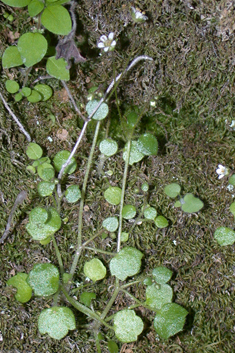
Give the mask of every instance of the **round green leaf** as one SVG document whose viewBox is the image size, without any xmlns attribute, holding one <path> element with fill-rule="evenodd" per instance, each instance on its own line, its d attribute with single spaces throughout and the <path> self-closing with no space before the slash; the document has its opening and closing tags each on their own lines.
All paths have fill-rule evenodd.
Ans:
<svg viewBox="0 0 235 353">
<path fill-rule="evenodd" d="M 7 285 L 11 285 L 16 288 L 17 288 L 17 292 L 15 295 L 16 300 L 17 300 L 22 303 L 26 303 L 27 302 L 31 299 L 32 293 L 32 289 L 28 284 L 26 281 L 26 280 L 28 276 L 26 273 L 18 273 L 18 274 L 12 277 L 7 281 Z"/>
<path fill-rule="evenodd" d="M 37 171 L 40 178 L 45 181 L 51 181 L 52 178 L 54 178 L 55 172 L 55 171 L 52 165 L 48 163 L 43 163 L 38 166 Z"/>
<path fill-rule="evenodd" d="M 57 172 L 59 172 L 64 164 L 65 164 L 70 155 L 70 152 L 65 150 L 62 150 L 56 154 L 53 160 L 54 165 Z M 70 162 L 68 166 L 65 169 L 64 173 L 71 174 L 76 170 L 77 164 L 75 158 L 73 157 Z"/>
<path fill-rule="evenodd" d="M 28 6 L 28 12 L 31 17 L 34 17 L 38 15 L 44 8 L 44 4 L 42 0 L 32 0 Z"/>
<path fill-rule="evenodd" d="M 89 307 L 91 305 L 91 301 L 94 299 L 96 299 L 96 294 L 91 292 L 83 292 L 80 296 L 80 302 L 85 305 Z"/>
<path fill-rule="evenodd" d="M 137 147 L 137 141 L 132 141 L 131 144 L 130 156 L 129 160 L 129 164 L 132 165 L 140 161 L 144 158 L 144 154 L 140 152 L 138 148 Z M 126 163 L 127 155 L 127 144 L 126 144 L 123 151 L 123 159 Z"/>
<path fill-rule="evenodd" d="M 156 217 L 154 221 L 156 226 L 159 228 L 164 228 L 168 226 L 168 224 L 169 224 L 167 219 L 163 216 L 159 216 L 157 217 Z"/>
<path fill-rule="evenodd" d="M 59 215 L 56 210 L 51 207 L 47 210 L 37 207 L 37 208 L 31 211 L 29 217 L 29 222 L 26 226 L 26 229 L 30 235 L 31 235 L 34 240 L 40 240 L 38 241 L 44 240 L 55 233 L 56 231 L 60 229 L 61 225 L 61 220 Z M 47 218 L 45 222 L 45 214 L 41 215 L 42 211 L 37 210 L 40 209 L 46 211 L 46 214 Z M 39 212 L 39 215 L 35 214 Z M 33 217 L 32 215 L 33 212 Z"/>
<path fill-rule="evenodd" d="M 55 183 L 53 182 L 52 182 L 43 181 L 38 183 L 37 188 L 38 192 L 41 197 L 44 197 L 52 195 L 53 192 L 55 187 Z"/>
<path fill-rule="evenodd" d="M 157 282 L 159 284 L 164 284 L 168 282 L 171 279 L 173 272 L 167 268 L 163 266 L 157 266 L 159 267 L 154 268 L 152 272 L 152 275 L 156 283 Z"/>
<path fill-rule="evenodd" d="M 129 237 L 129 233 L 126 232 L 122 232 L 121 235 L 121 242 L 127 242 Z"/>
<path fill-rule="evenodd" d="M 19 102 L 23 97 L 21 93 L 17 93 L 14 98 L 15 100 L 15 102 Z"/>
<path fill-rule="evenodd" d="M 139 272 L 141 265 L 141 260 L 143 256 L 143 254 L 138 250 L 132 247 L 125 247 L 117 254 L 116 254 L 114 258 L 111 259 L 110 264 L 110 268 L 111 274 L 115 276 L 119 279 L 123 281 L 128 277 L 136 274 Z"/>
<path fill-rule="evenodd" d="M 102 103 L 96 112 L 92 117 L 92 119 L 97 120 L 102 120 L 108 115 L 109 109 L 107 104 L 106 103 Z M 95 109 L 99 103 L 99 101 L 97 100 L 92 100 L 88 102 L 86 106 L 86 110 L 88 115 L 92 114 L 92 113 Z"/>
<path fill-rule="evenodd" d="M 10 93 L 14 94 L 15 93 L 19 90 L 19 85 L 16 81 L 12 80 L 7 80 L 5 83 L 6 90 Z"/>
<path fill-rule="evenodd" d="M 43 208 L 39 207 L 36 207 L 30 212 L 29 217 L 29 222 L 42 225 L 40 224 L 45 224 L 48 219 L 49 216 L 47 210 Z"/>
<path fill-rule="evenodd" d="M 214 237 L 221 246 L 232 245 L 235 241 L 235 231 L 234 231 L 230 228 L 224 227 L 220 227 L 218 228 L 217 228 L 214 234 Z"/>
<path fill-rule="evenodd" d="M 233 174 L 229 179 L 229 181 L 228 181 L 230 185 L 231 185 L 235 186 L 235 174 Z"/>
<path fill-rule="evenodd" d="M 141 187 L 141 188 L 143 192 L 147 192 L 149 190 L 149 186 L 147 182 L 144 182 Z"/>
<path fill-rule="evenodd" d="M 81 197 L 81 192 L 78 186 L 76 185 L 72 185 L 68 187 L 65 192 L 65 196 L 68 202 L 70 203 L 74 203 L 78 201 Z"/>
<path fill-rule="evenodd" d="M 64 307 L 58 307 L 54 306 L 54 307 L 48 309 L 44 309 L 40 314 L 38 321 L 38 325 L 39 331 L 42 334 L 48 333 L 51 338 L 59 340 L 63 338 L 68 334 L 68 330 L 74 330 L 76 327 L 75 318 L 73 313 L 70 308 Z"/>
<path fill-rule="evenodd" d="M 28 97 L 31 93 L 32 92 L 31 88 L 27 87 L 23 87 L 21 90 L 21 94 L 25 96 L 26 97 Z"/>
<path fill-rule="evenodd" d="M 2 59 L 2 64 L 3 68 L 9 68 L 19 66 L 23 64 L 23 62 L 17 47 L 15 46 L 9 46 L 4 52 Z"/>
<path fill-rule="evenodd" d="M 3 3 L 10 6 L 14 7 L 18 7 L 18 8 L 27 6 L 30 2 L 32 0 L 2 0 Z"/>
<path fill-rule="evenodd" d="M 36 264 L 34 265 L 32 270 L 30 271 L 28 276 L 27 281 L 30 286 L 34 291 L 35 296 L 48 296 L 52 295 L 58 291 L 59 287 L 59 272 L 57 268 L 53 265 L 49 263 L 45 263 L 43 264 Z"/>
<path fill-rule="evenodd" d="M 157 214 L 157 212 L 155 208 L 153 207 L 147 207 L 144 211 L 144 217 L 147 219 L 154 220 L 156 218 Z"/>
<path fill-rule="evenodd" d="M 33 160 L 37 160 L 37 159 L 41 158 L 41 157 L 43 153 L 42 149 L 38 144 L 34 143 L 29 143 L 28 147 L 27 148 L 26 153 L 28 157 L 29 158 Z"/>
<path fill-rule="evenodd" d="M 24 64 L 26 67 L 30 67 L 39 62 L 40 62 L 45 55 L 47 51 L 47 45 L 48 47 L 47 41 L 43 35 L 39 33 L 25 33 L 19 38 L 17 47 L 19 51 Z"/>
<path fill-rule="evenodd" d="M 139 151 L 145 155 L 156 155 L 158 151 L 158 142 L 156 138 L 152 134 L 146 133 L 142 135 L 141 135 L 138 140 L 137 143 L 137 147 Z"/>
<path fill-rule="evenodd" d="M 108 340 L 107 346 L 108 344 L 108 349 L 110 353 L 118 353 L 119 351 L 118 345 L 117 345 L 115 341 L 110 340 L 109 342 Z"/>
<path fill-rule="evenodd" d="M 62 6 L 61 5 L 51 6 L 48 5 L 43 12 L 41 16 L 41 21 L 43 26 L 51 32 L 58 35 L 68 35 L 72 28 L 72 24 L 70 16 L 68 11 Z"/>
<path fill-rule="evenodd" d="M 173 296 L 173 291 L 171 287 L 169 285 L 165 284 L 161 284 L 158 289 L 157 285 L 155 284 L 146 287 L 146 300 L 145 304 L 152 310 L 156 311 L 160 309 L 164 304 L 171 303 Z"/>
<path fill-rule="evenodd" d="M 230 210 L 231 212 L 234 216 L 235 218 L 235 202 L 233 202 L 230 206 Z"/>
<path fill-rule="evenodd" d="M 99 146 L 99 148 L 100 152 L 104 154 L 105 156 L 109 157 L 113 155 L 117 152 L 118 148 L 118 146 L 117 142 L 109 138 L 102 140 Z"/>
<path fill-rule="evenodd" d="M 118 226 L 118 221 L 117 217 L 109 217 L 105 219 L 102 224 L 104 228 L 110 232 L 115 232 L 117 230 Z"/>
<path fill-rule="evenodd" d="M 178 199 L 174 204 L 174 207 L 179 208 L 177 207 L 181 207 L 181 203 Z"/>
<path fill-rule="evenodd" d="M 32 103 L 36 103 L 42 100 L 42 96 L 41 95 L 38 91 L 34 90 L 32 90 L 30 95 L 27 98 L 28 101 Z"/>
<path fill-rule="evenodd" d="M 51 57 L 47 60 L 46 69 L 48 74 L 56 78 L 61 80 L 68 81 L 70 78 L 69 70 L 67 68 L 66 70 L 67 63 L 63 58 L 57 59 L 56 60 L 54 55 L 53 57 Z"/>
<path fill-rule="evenodd" d="M 43 157 L 39 159 L 34 161 L 32 164 L 33 167 L 37 167 L 42 164 L 45 163 L 49 163 L 50 165 L 50 158 L 48 157 Z"/>
<path fill-rule="evenodd" d="M 161 338 L 166 339 L 167 339 L 182 330 L 185 322 L 185 319 L 188 313 L 184 308 L 179 305 L 174 303 L 169 303 L 171 304 L 166 304 L 158 311 L 154 320 L 154 327 L 157 333 Z"/>
<path fill-rule="evenodd" d="M 198 198 L 194 197 L 194 195 L 190 193 L 184 196 L 183 201 L 184 202 L 181 207 L 183 211 L 187 213 L 191 213 L 198 212 L 204 205 L 202 201 Z"/>
<path fill-rule="evenodd" d="M 133 219 L 136 215 L 136 210 L 135 206 L 131 205 L 125 205 L 123 208 L 122 213 L 122 217 L 125 219 L 130 220 L 128 219 Z"/>
<path fill-rule="evenodd" d="M 164 191 L 166 195 L 172 198 L 173 198 L 177 197 L 180 193 L 181 189 L 180 185 L 176 183 L 172 183 L 170 184 L 166 186 L 165 185 Z"/>
<path fill-rule="evenodd" d="M 112 187 L 110 186 L 104 193 L 104 197 L 107 202 L 113 205 L 117 205 L 119 204 L 121 200 L 121 196 L 122 190 L 118 187 Z"/>
<path fill-rule="evenodd" d="M 46 101 L 51 97 L 53 92 L 51 87 L 45 84 L 36 84 L 38 85 L 34 86 L 34 90 L 38 91 L 41 95 L 43 99 L 42 100 L 42 101 Z"/>
<path fill-rule="evenodd" d="M 95 258 L 85 263 L 84 268 L 84 273 L 86 277 L 90 278 L 93 282 L 103 279 L 106 275 L 106 269 L 102 262 L 99 259 Z"/>
<path fill-rule="evenodd" d="M 120 311 L 116 314 L 114 316 L 114 329 L 116 337 L 122 342 L 126 342 L 126 343 L 135 341 L 137 340 L 137 336 L 142 332 L 144 327 L 142 319 L 136 315 L 134 310 L 129 310 L 125 309 Z"/>
</svg>

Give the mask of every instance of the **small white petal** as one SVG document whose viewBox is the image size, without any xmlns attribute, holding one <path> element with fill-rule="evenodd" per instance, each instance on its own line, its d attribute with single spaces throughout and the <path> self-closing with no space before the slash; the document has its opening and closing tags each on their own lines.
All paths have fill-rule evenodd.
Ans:
<svg viewBox="0 0 235 353">
<path fill-rule="evenodd" d="M 109 49 L 109 47 L 105 47 L 104 50 L 106 53 Z"/>
<path fill-rule="evenodd" d="M 114 36 L 114 32 L 111 32 L 108 37 L 109 40 L 113 40 Z"/>
<path fill-rule="evenodd" d="M 139 12 L 137 10 L 135 13 L 136 19 L 142 18 L 143 15 Z"/>
<path fill-rule="evenodd" d="M 220 175 L 219 175 L 218 179 L 221 179 L 225 176 L 222 174 Z"/>
<path fill-rule="evenodd" d="M 97 48 L 104 48 L 105 46 L 106 45 L 102 42 L 99 42 L 97 46 L 99 47 Z"/>
<path fill-rule="evenodd" d="M 102 35 L 100 38 L 100 41 L 104 42 L 108 40 L 108 39 L 106 35 Z"/>
<path fill-rule="evenodd" d="M 112 41 L 111 45 L 109 46 L 114 47 L 116 46 L 116 41 Z"/>
</svg>

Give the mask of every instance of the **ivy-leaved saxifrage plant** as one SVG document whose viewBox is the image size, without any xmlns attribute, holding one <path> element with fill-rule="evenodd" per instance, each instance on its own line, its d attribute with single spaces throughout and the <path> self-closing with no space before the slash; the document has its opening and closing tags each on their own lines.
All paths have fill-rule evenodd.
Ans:
<svg viewBox="0 0 235 353">
<path fill-rule="evenodd" d="M 173 293 L 171 287 L 166 283 L 170 280 L 172 272 L 164 267 L 158 267 L 147 277 L 140 272 L 143 253 L 134 247 L 127 246 L 121 247 L 121 243 L 126 232 L 122 231 L 123 219 L 129 220 L 136 216 L 136 210 L 134 205 L 124 205 L 124 199 L 129 165 L 137 162 L 135 155 L 148 156 L 157 153 L 157 140 L 152 134 L 142 134 L 133 146 L 130 138 L 122 154 L 125 164 L 122 184 L 122 188 L 110 186 L 104 192 L 104 198 L 110 205 L 119 206 L 119 219 L 112 215 L 104 220 L 102 226 L 109 232 L 117 232 L 116 240 L 117 251 L 113 253 L 91 248 L 86 246 L 101 233 L 102 229 L 85 242 L 82 238 L 82 223 L 84 203 L 88 178 L 97 141 L 100 123 L 108 115 L 108 107 L 104 102 L 93 117 L 97 122 L 96 129 L 81 190 L 78 185 L 71 185 L 59 196 L 56 189 L 57 182 L 56 173 L 60 172 L 70 153 L 66 151 L 61 151 L 56 154 L 52 161 L 47 157 L 43 157 L 41 147 L 35 143 L 30 143 L 26 152 L 29 158 L 35 161 L 27 168 L 31 173 L 36 173 L 43 180 L 38 183 L 38 194 L 43 197 L 51 197 L 55 207 L 36 207 L 29 213 L 29 220 L 26 228 L 32 239 L 45 245 L 52 241 L 59 265 L 59 270 L 54 264 L 35 264 L 29 274 L 19 273 L 6 283 L 17 288 L 16 299 L 24 304 L 33 296 L 55 296 L 54 305 L 50 308 L 44 309 L 39 316 L 38 327 L 41 334 L 46 334 L 55 339 L 61 339 L 67 335 L 68 331 L 76 328 L 75 316 L 71 309 L 59 303 L 58 295 L 61 291 L 71 306 L 94 320 L 91 329 L 94 333 L 97 347 L 97 352 L 101 352 L 100 341 L 100 331 L 102 326 L 113 331 L 117 339 L 122 342 L 133 342 L 143 330 L 144 326 L 142 319 L 135 314 L 134 307 L 143 306 L 155 312 L 154 327 L 158 335 L 164 340 L 182 330 L 187 312 L 184 308 L 172 302 Z M 95 293 L 84 291 L 80 294 L 80 300 L 75 300 L 71 293 L 71 284 L 82 252 L 87 250 L 104 253 L 112 257 L 109 263 L 109 270 L 114 279 L 114 289 L 112 295 L 102 313 L 97 313 L 89 307 L 96 297 Z M 80 198 L 77 246 L 70 270 L 64 269 L 63 262 L 55 237 L 56 232 L 61 228 L 62 224 L 60 216 L 60 203 L 63 196 L 70 202 L 77 202 Z M 108 273 L 105 264 L 95 255 L 91 260 L 87 261 L 83 264 L 83 270 L 84 276 L 94 282 L 102 281 Z M 130 296 L 135 303 L 132 307 L 121 310 L 111 317 L 107 317 L 108 313 L 120 292 Z M 138 283 L 146 284 L 146 301 L 142 302 L 130 294 L 125 288 Z M 156 210 L 149 206 L 144 208 L 143 212 L 146 219 L 156 222 L 157 216 Z M 117 152 L 117 145 L 107 139 L 99 144 L 102 153 L 106 152 L 105 144 L 114 146 L 113 151 Z M 68 174 L 73 173 L 77 166 L 76 161 L 73 157 L 64 172 Z M 86 107 L 88 113 L 98 104 L 92 101 Z M 107 344 L 109 348 L 116 347 L 115 341 L 109 340 Z M 147 184 L 142 188 L 147 191 Z M 131 276 L 131 282 L 126 282 Z M 111 148 L 108 148 L 108 156 Z M 110 324 L 112 318 L 114 324 Z"/>
<path fill-rule="evenodd" d="M 73 20 L 73 24 L 70 15 L 67 9 L 62 5 L 69 2 L 68 0 L 6 0 L 1 0 L 4 4 L 15 7 L 23 7 L 27 6 L 29 15 L 36 21 L 37 27 L 30 32 L 25 33 L 19 37 L 18 41 L 16 46 L 9 46 L 4 52 L 2 58 L 2 67 L 6 69 L 23 65 L 26 69 L 26 74 L 21 87 L 17 81 L 8 79 L 5 83 L 6 88 L 9 93 L 14 94 L 15 101 L 19 101 L 24 97 L 30 102 L 35 103 L 41 101 L 45 101 L 51 97 L 52 93 L 51 87 L 45 84 L 36 84 L 33 88 L 26 86 L 29 73 L 34 65 L 38 63 L 47 56 L 49 44 L 46 38 L 43 34 L 44 28 L 51 33 L 64 36 L 58 43 L 55 49 L 57 55 L 47 57 L 46 68 L 49 77 L 54 77 L 61 80 L 68 81 L 70 76 L 69 71 L 71 58 L 74 58 L 75 62 L 84 62 L 85 60 L 81 55 L 75 44 L 74 39 L 76 27 L 76 19 L 74 13 L 75 2 L 73 2 L 70 9 Z"/>
</svg>

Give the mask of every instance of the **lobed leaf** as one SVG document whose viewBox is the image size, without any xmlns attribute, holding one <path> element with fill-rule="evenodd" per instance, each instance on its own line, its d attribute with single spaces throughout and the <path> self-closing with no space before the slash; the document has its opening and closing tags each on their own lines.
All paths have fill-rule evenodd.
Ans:
<svg viewBox="0 0 235 353">
<path fill-rule="evenodd" d="M 110 268 L 111 274 L 115 276 L 119 279 L 123 281 L 128 277 L 136 274 L 139 272 L 141 265 L 141 260 L 143 256 L 143 254 L 138 250 L 132 247 L 125 247 L 111 259 L 110 264 Z"/>
<path fill-rule="evenodd" d="M 59 287 L 59 272 L 57 268 L 53 265 L 49 263 L 45 263 L 43 264 L 35 264 L 32 269 L 29 273 L 27 280 L 27 282 L 34 291 L 35 295 L 38 296 L 48 296 L 52 295 L 58 291 Z"/>
<path fill-rule="evenodd" d="M 116 314 L 114 316 L 114 329 L 116 337 L 122 342 L 126 342 L 126 343 L 135 341 L 137 340 L 137 336 L 142 332 L 144 327 L 142 319 L 136 315 L 134 310 L 129 310 L 125 309 L 120 311 Z"/>
<path fill-rule="evenodd" d="M 15 295 L 16 300 L 17 300 L 22 303 L 26 303 L 27 302 L 31 299 L 32 295 L 32 289 L 26 281 L 28 274 L 24 273 L 18 273 L 18 274 L 12 277 L 7 281 L 7 285 L 11 285 L 16 288 L 17 288 L 17 292 Z"/>
<path fill-rule="evenodd" d="M 155 283 L 146 287 L 146 300 L 145 304 L 152 310 L 156 311 L 160 309 L 164 305 L 168 303 L 171 303 L 173 296 L 173 291 L 171 287 L 169 285 L 165 284 L 161 284 L 158 289 Z"/>
</svg>

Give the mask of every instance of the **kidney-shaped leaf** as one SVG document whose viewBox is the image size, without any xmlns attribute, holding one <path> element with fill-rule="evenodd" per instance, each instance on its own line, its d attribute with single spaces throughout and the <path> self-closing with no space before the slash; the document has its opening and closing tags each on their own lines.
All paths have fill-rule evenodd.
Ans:
<svg viewBox="0 0 235 353">
<path fill-rule="evenodd" d="M 55 183 L 54 182 L 50 182 L 42 181 L 43 182 L 39 182 L 37 186 L 37 190 L 40 196 L 43 197 L 49 196 L 52 195 L 53 192 L 55 187 Z"/>
<path fill-rule="evenodd" d="M 144 154 L 138 150 L 140 149 L 137 148 L 137 141 L 132 141 L 131 144 L 130 155 L 129 160 L 129 164 L 132 165 L 140 161 L 144 158 Z M 126 163 L 127 157 L 127 144 L 126 144 L 123 151 L 123 159 Z"/>
<path fill-rule="evenodd" d="M 110 262 L 110 268 L 111 274 L 115 276 L 119 279 L 123 281 L 128 277 L 136 274 L 139 272 L 141 265 L 141 260 L 143 256 L 143 254 L 138 250 L 132 247 L 125 247 L 117 254 L 115 256 Z"/>
<path fill-rule="evenodd" d="M 191 213 L 198 212 L 204 205 L 202 201 L 198 198 L 196 198 L 193 194 L 189 193 L 184 196 L 182 205 L 181 207 L 183 211 L 187 213 Z"/>
<path fill-rule="evenodd" d="M 68 11 L 64 7 L 60 5 L 55 5 L 57 6 L 48 6 L 43 12 L 41 16 L 41 21 L 43 26 L 51 32 L 55 34 L 62 35 L 66 35 L 70 32 L 72 28 L 72 24 L 70 16 Z"/>
<path fill-rule="evenodd" d="M 32 289 L 26 281 L 28 274 L 24 273 L 18 273 L 18 274 L 12 277 L 7 281 L 7 285 L 11 285 L 16 288 L 17 288 L 17 292 L 15 295 L 16 300 L 17 300 L 22 303 L 26 303 L 27 302 L 31 299 L 32 293 Z"/>
<path fill-rule="evenodd" d="M 97 120 L 102 120 L 108 115 L 109 109 L 107 104 L 106 103 L 102 103 L 98 109 L 92 117 L 92 119 Z M 92 113 L 95 109 L 97 106 L 99 102 L 98 100 L 92 100 L 88 102 L 86 106 L 86 110 L 88 115 L 92 114 Z"/>
<path fill-rule="evenodd" d="M 41 334 L 47 333 L 51 338 L 60 340 L 66 336 L 69 330 L 74 330 L 76 327 L 75 318 L 73 313 L 70 308 L 64 307 L 58 307 L 54 306 L 54 307 L 47 309 L 43 310 L 40 315 L 38 321 L 38 327 Z"/>
<path fill-rule="evenodd" d="M 120 203 L 121 199 L 122 190 L 118 187 L 112 187 L 110 186 L 104 193 L 104 197 L 107 202 L 113 205 L 118 205 Z"/>
<path fill-rule="evenodd" d="M 3 68 L 9 68 L 19 66 L 23 64 L 23 62 L 20 54 L 17 47 L 15 46 L 9 46 L 5 51 L 2 57 L 2 64 Z"/>
<path fill-rule="evenodd" d="M 49 263 L 44 263 L 46 264 L 38 264 L 34 265 L 33 269 L 30 271 L 28 276 L 27 281 L 31 288 L 33 289 L 36 296 L 48 296 L 53 294 L 56 293 L 59 287 L 59 272 L 57 268 L 53 265 Z"/>
<path fill-rule="evenodd" d="M 65 196 L 68 202 L 70 203 L 74 203 L 78 201 L 81 197 L 81 192 L 78 185 L 70 185 L 66 190 L 65 192 Z"/>
<path fill-rule="evenodd" d="M 180 193 L 181 189 L 180 185 L 176 183 L 172 183 L 170 184 L 166 186 L 165 185 L 164 191 L 166 195 L 172 198 L 173 198 L 177 197 Z"/>
<path fill-rule="evenodd" d="M 154 327 L 157 333 L 161 338 L 166 339 L 167 339 L 182 330 L 185 322 L 185 319 L 188 313 L 186 309 L 185 309 L 179 305 L 174 303 L 169 303 L 171 304 L 166 304 L 158 311 L 154 320 Z"/>
<path fill-rule="evenodd" d="M 135 206 L 131 205 L 125 205 L 123 208 L 122 213 L 122 217 L 125 219 L 130 220 L 128 219 L 132 219 L 134 218 L 136 214 L 136 210 Z"/>
<path fill-rule="evenodd" d="M 120 311 L 114 315 L 114 329 L 116 337 L 122 342 L 126 342 L 126 343 L 135 341 L 137 340 L 137 336 L 143 331 L 143 327 L 144 327 L 142 319 L 136 315 L 134 310 L 128 310 L 127 309 Z"/>
<path fill-rule="evenodd" d="M 99 259 L 95 258 L 85 263 L 84 268 L 84 274 L 93 281 L 95 282 L 95 281 L 103 279 L 106 275 L 106 269 L 102 262 Z"/>
<path fill-rule="evenodd" d="M 117 142 L 109 138 L 108 138 L 101 141 L 99 147 L 100 152 L 104 154 L 104 155 L 109 157 L 113 155 L 117 152 L 118 148 L 118 146 Z"/>
<path fill-rule="evenodd" d="M 26 67 L 28 67 L 32 66 L 37 63 L 40 62 L 45 55 L 47 51 L 47 41 L 43 35 L 39 33 L 25 33 L 19 38 L 17 47 L 20 53 L 23 62 Z"/>
<path fill-rule="evenodd" d="M 164 284 L 168 282 L 171 279 L 172 275 L 173 272 L 167 268 L 163 266 L 159 266 L 155 268 L 154 268 L 152 272 L 152 275 L 156 283 L 157 282 L 159 284 Z"/>
<path fill-rule="evenodd" d="M 214 237 L 221 246 L 232 245 L 235 241 L 235 231 L 230 228 L 226 227 L 221 227 L 217 228 L 214 234 Z"/>
<path fill-rule="evenodd" d="M 155 284 L 146 287 L 146 305 L 150 307 L 151 309 L 155 311 L 160 309 L 163 305 L 167 303 L 171 303 L 173 295 L 173 291 L 171 287 L 169 285 L 165 284 L 160 285 L 159 288 Z"/>
</svg>

